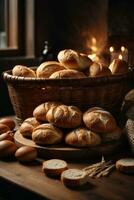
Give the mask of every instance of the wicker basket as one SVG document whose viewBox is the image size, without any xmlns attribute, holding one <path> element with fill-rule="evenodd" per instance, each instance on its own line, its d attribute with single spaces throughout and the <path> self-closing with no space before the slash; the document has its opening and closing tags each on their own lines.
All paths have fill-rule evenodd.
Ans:
<svg viewBox="0 0 134 200">
<path fill-rule="evenodd" d="M 68 105 L 77 105 L 80 109 L 85 110 L 90 107 L 95 106 L 100 106 L 112 112 L 119 111 L 124 97 L 130 89 L 130 84 L 129 84 L 131 77 L 131 72 L 125 73 L 127 74 L 106 77 L 74 79 L 51 79 L 19 77 L 13 76 L 10 69 L 10 71 L 3 72 L 3 76 L 7 84 L 11 101 L 18 120 L 22 121 L 28 117 L 32 116 L 33 109 L 40 104 L 47 101 L 60 101 Z"/>
</svg>

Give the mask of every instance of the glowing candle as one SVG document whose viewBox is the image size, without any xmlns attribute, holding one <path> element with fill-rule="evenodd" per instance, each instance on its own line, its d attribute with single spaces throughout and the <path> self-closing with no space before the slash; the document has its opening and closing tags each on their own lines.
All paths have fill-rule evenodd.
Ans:
<svg viewBox="0 0 134 200">
<path fill-rule="evenodd" d="M 120 53 L 118 57 L 121 61 L 123 58 L 123 57 Z"/>
<path fill-rule="evenodd" d="M 118 51 L 117 53 L 112 45 L 109 49 L 111 58 L 111 62 L 115 59 L 117 59 L 119 54 Z"/>
<path fill-rule="evenodd" d="M 121 46 L 121 51 L 122 59 L 126 61 L 127 63 L 128 61 L 128 49 L 123 46 Z"/>
</svg>

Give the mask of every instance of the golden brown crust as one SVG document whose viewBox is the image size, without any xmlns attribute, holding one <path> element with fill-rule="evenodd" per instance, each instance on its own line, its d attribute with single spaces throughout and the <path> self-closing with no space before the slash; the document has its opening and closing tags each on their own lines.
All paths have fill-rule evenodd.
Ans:
<svg viewBox="0 0 134 200">
<path fill-rule="evenodd" d="M 121 74 L 129 72 L 128 71 L 128 63 L 126 61 L 118 59 L 114 59 L 110 65 L 109 68 L 111 71 L 111 73 L 116 75 L 117 74 Z"/>
<path fill-rule="evenodd" d="M 94 77 L 107 76 L 112 75 L 110 69 L 109 68 L 105 66 L 100 63 L 95 63 L 95 62 L 90 66 L 89 71 L 89 76 Z"/>
<path fill-rule="evenodd" d="M 39 126 L 35 128 L 32 134 L 32 140 L 36 143 L 42 145 L 47 145 L 60 143 L 63 137 L 63 135 L 62 131 L 51 124 L 47 123 L 45 124 L 39 125 Z"/>
<path fill-rule="evenodd" d="M 19 161 L 24 162 L 29 162 L 35 160 L 37 157 L 37 150 L 33 147 L 27 146 L 23 146 L 18 149 L 17 150 L 15 153 L 15 156 Z"/>
<path fill-rule="evenodd" d="M 15 128 L 15 124 L 14 120 L 8 117 L 4 117 L 6 118 L 2 118 L 0 121 L 0 125 L 1 123 L 4 124 L 9 127 L 10 130 L 13 130 Z"/>
<path fill-rule="evenodd" d="M 91 112 L 87 110 L 83 115 L 83 120 L 87 128 L 88 128 L 94 132 L 99 133 L 105 133 L 114 131 L 117 127 L 117 126 L 116 122 L 114 118 L 109 112 L 102 110 L 95 110 Z"/>
<path fill-rule="evenodd" d="M 16 145 L 14 145 L 16 144 L 11 141 L 7 140 L 2 140 L 4 141 L 0 141 L 0 157 L 6 157 L 13 156 L 15 152 L 17 149 Z"/>
<path fill-rule="evenodd" d="M 57 71 L 65 69 L 59 62 L 53 61 L 48 61 L 41 63 L 39 67 L 38 67 L 36 71 L 37 77 L 42 78 L 49 78 L 51 74 L 52 74 Z"/>
<path fill-rule="evenodd" d="M 14 76 L 29 77 L 36 77 L 36 76 L 35 72 L 31 69 L 25 66 L 21 65 L 16 65 L 12 70 L 13 77 Z"/>
<path fill-rule="evenodd" d="M 127 173 L 129 174 L 134 173 L 134 158 L 123 158 L 117 161 L 116 162 L 116 169 L 122 172 Z"/>
<path fill-rule="evenodd" d="M 48 111 L 46 115 L 46 119 L 51 123 L 59 127 L 64 128 L 74 128 L 80 126 L 82 122 L 82 113 L 77 107 L 73 106 L 60 105 L 56 107 L 53 107 Z"/>
<path fill-rule="evenodd" d="M 84 78 L 87 76 L 83 73 L 75 70 L 67 69 L 65 70 L 61 70 L 53 73 L 49 78 L 53 79 L 57 79 L 70 78 Z"/>
<path fill-rule="evenodd" d="M 65 142 L 70 145 L 76 147 L 90 147 L 99 145 L 101 143 L 101 139 L 99 135 L 85 128 L 79 128 L 77 129 L 76 129 L 67 134 L 65 138 Z"/>
</svg>

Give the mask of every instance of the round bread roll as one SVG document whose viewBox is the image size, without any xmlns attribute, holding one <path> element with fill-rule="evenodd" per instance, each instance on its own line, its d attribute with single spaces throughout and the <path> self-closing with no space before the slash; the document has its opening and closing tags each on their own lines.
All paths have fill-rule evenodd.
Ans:
<svg viewBox="0 0 134 200">
<path fill-rule="evenodd" d="M 82 112 L 77 107 L 73 106 L 59 105 L 60 106 L 50 108 L 46 115 L 46 119 L 49 120 L 47 121 L 59 127 L 64 128 L 74 128 L 80 126 L 82 122 Z"/>
<path fill-rule="evenodd" d="M 14 141 L 14 139 L 11 133 L 11 131 L 10 131 L 0 134 L 0 141 L 7 140 Z"/>
<path fill-rule="evenodd" d="M 57 176 L 62 175 L 60 174 L 68 168 L 66 161 L 59 159 L 52 159 L 50 160 L 44 161 L 43 164 L 42 168 L 43 172 L 45 172 L 46 175 L 54 177 Z"/>
<path fill-rule="evenodd" d="M 47 121 L 46 116 L 46 114 L 51 107 L 54 107 L 62 104 L 59 102 L 50 102 L 52 101 L 41 104 L 35 108 L 33 112 L 33 116 L 38 120 L 44 122 L 46 122 Z"/>
<path fill-rule="evenodd" d="M 62 171 L 61 178 L 62 183 L 69 187 L 76 187 L 81 186 L 87 183 L 88 179 L 86 172 L 82 170 L 78 169 L 69 169 L 65 170 L 63 173 Z"/>
<path fill-rule="evenodd" d="M 52 124 L 47 123 L 45 124 L 39 125 L 39 126 L 35 128 L 32 134 L 32 139 L 36 144 L 43 145 L 48 145 L 60 143 L 63 137 L 63 134 L 61 130 L 53 126 Z"/>
<path fill-rule="evenodd" d="M 7 125 L 3 124 L 0 124 L 0 134 L 2 134 L 6 132 L 10 131 L 10 129 Z"/>
<path fill-rule="evenodd" d="M 122 74 L 128 72 L 128 63 L 126 61 L 118 59 L 114 59 L 110 65 L 109 68 L 111 71 L 111 73 L 116 75 L 117 74 Z"/>
<path fill-rule="evenodd" d="M 102 143 L 105 143 L 117 140 L 119 140 L 123 134 L 123 130 L 121 128 L 117 127 L 114 131 L 105 133 L 100 133 L 101 139 L 102 139 Z"/>
<path fill-rule="evenodd" d="M 94 77 L 107 76 L 112 75 L 110 69 L 109 68 L 105 66 L 100 63 L 95 63 L 95 62 L 90 66 L 89 71 L 89 76 Z"/>
<path fill-rule="evenodd" d="M 51 74 L 52 74 L 57 71 L 65 69 L 59 62 L 53 61 L 47 61 L 45 62 L 44 62 L 38 67 L 36 71 L 37 77 L 42 78 L 49 78 Z"/>
<path fill-rule="evenodd" d="M 14 120 L 8 117 L 4 117 L 6 118 L 2 118 L 0 121 L 0 124 L 3 124 L 9 127 L 10 130 L 13 130 L 15 128 L 15 124 Z"/>
<path fill-rule="evenodd" d="M 89 129 L 94 132 L 99 133 L 104 133 L 113 132 L 117 127 L 116 121 L 115 120 L 113 116 L 107 111 L 102 110 L 98 110 L 90 111 L 90 109 L 86 111 L 83 115 L 83 119 L 84 123 L 88 129 Z"/>
<path fill-rule="evenodd" d="M 37 157 L 37 150 L 33 147 L 27 146 L 23 146 L 18 149 L 17 150 L 15 153 L 15 157 L 18 158 L 16 159 L 22 162 L 30 162 L 36 159 Z"/>
<path fill-rule="evenodd" d="M 134 173 L 134 158 L 123 158 L 117 161 L 116 162 L 116 169 L 122 172 L 130 174 Z"/>
<path fill-rule="evenodd" d="M 36 77 L 36 76 L 35 72 L 31 69 L 25 66 L 21 65 L 16 65 L 12 70 L 13 77 L 14 76 L 29 77 Z"/>
<path fill-rule="evenodd" d="M 86 76 L 84 73 L 74 70 L 69 69 L 71 70 L 67 69 L 65 70 L 61 70 L 54 73 L 48 78 L 53 79 L 59 79 L 68 78 L 66 79 L 71 78 L 85 78 Z"/>
<path fill-rule="evenodd" d="M 2 157 L 8 157 L 13 156 L 15 152 L 17 149 L 16 145 L 14 145 L 16 144 L 11 141 L 7 140 L 2 140 L 4 141 L 0 141 L 0 157 L 4 158 Z"/>
<path fill-rule="evenodd" d="M 21 125 L 19 129 L 20 133 L 25 137 L 27 137 L 31 138 L 32 137 L 32 133 L 35 127 L 39 126 L 41 124 L 35 119 L 37 118 L 32 117 L 30 118 L 28 118 L 25 120 L 24 121 Z"/>
<path fill-rule="evenodd" d="M 87 55 L 80 53 L 77 52 L 71 49 L 67 49 L 60 51 L 58 55 L 58 59 L 61 64 L 66 68 L 68 69 L 72 69 L 80 71 L 82 71 L 88 68 L 89 68 L 92 63 L 92 61 Z"/>
<path fill-rule="evenodd" d="M 65 138 L 65 142 L 70 145 L 76 147 L 91 147 L 99 145 L 101 143 L 101 139 L 99 135 L 85 128 L 79 128 L 77 129 L 76 129 L 67 134 Z"/>
</svg>

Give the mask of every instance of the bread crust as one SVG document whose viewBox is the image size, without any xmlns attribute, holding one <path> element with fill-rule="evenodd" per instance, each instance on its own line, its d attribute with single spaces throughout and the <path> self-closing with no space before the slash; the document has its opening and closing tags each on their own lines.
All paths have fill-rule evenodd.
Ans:
<svg viewBox="0 0 134 200">
<path fill-rule="evenodd" d="M 108 76 L 112 75 L 110 69 L 109 68 L 105 66 L 100 63 L 95 63 L 95 62 L 90 66 L 89 71 L 89 76 L 93 77 L 97 77 Z"/>
<path fill-rule="evenodd" d="M 36 77 L 36 75 L 34 71 L 34 70 L 31 69 L 26 66 L 21 65 L 18 65 L 14 66 L 14 68 L 12 70 L 13 77 L 14 76 L 29 77 Z"/>
<path fill-rule="evenodd" d="M 15 153 L 15 157 L 18 158 L 16 159 L 22 162 L 30 162 L 36 159 L 37 157 L 37 150 L 33 147 L 27 146 L 23 146 L 18 149 L 17 150 Z"/>
<path fill-rule="evenodd" d="M 116 162 L 116 169 L 122 172 L 130 174 L 134 174 L 134 158 L 123 158 L 117 161 Z"/>
<path fill-rule="evenodd" d="M 128 71 L 128 63 L 126 61 L 118 59 L 114 59 L 110 65 L 109 66 L 110 71 L 111 69 L 111 73 L 116 75 L 117 74 L 121 74 L 129 72 Z"/>
</svg>

